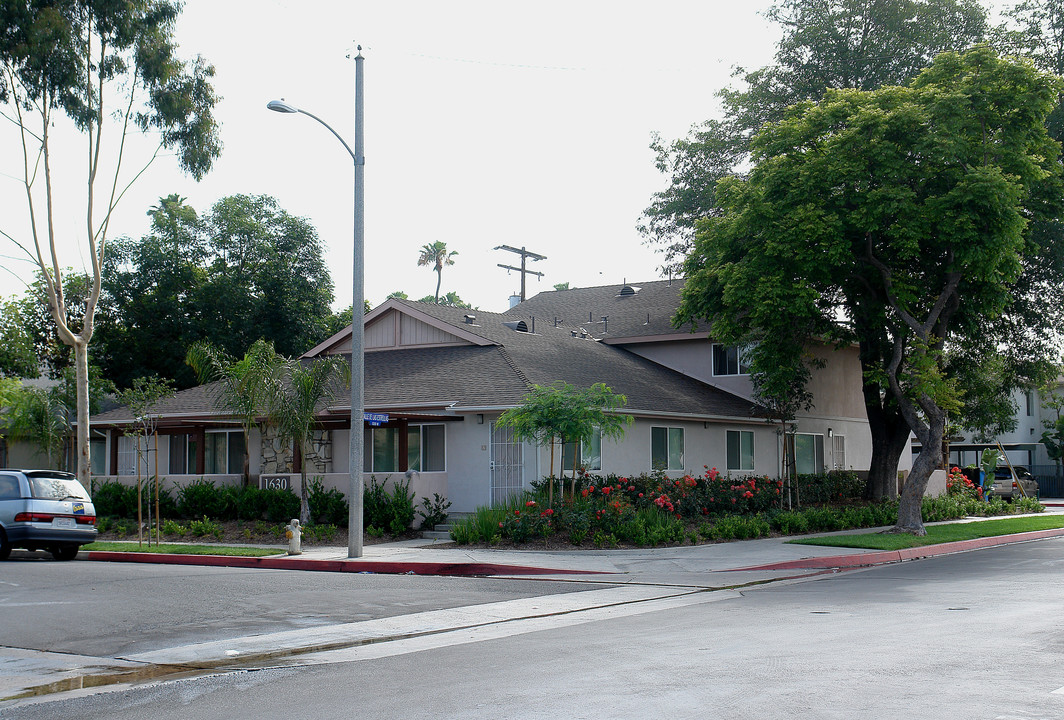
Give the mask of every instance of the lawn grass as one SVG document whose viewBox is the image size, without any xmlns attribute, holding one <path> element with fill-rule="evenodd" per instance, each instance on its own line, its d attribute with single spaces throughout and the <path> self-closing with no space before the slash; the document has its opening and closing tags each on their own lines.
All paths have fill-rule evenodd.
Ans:
<svg viewBox="0 0 1064 720">
<path fill-rule="evenodd" d="M 1041 515 L 970 522 L 926 525 L 927 536 L 917 536 L 904 534 L 868 533 L 797 538 L 787 543 L 891 551 L 936 544 L 1064 527 L 1064 515 Z"/>
<path fill-rule="evenodd" d="M 158 545 L 139 544 L 131 542 L 96 542 L 82 546 L 82 551 L 133 552 L 196 555 L 213 555 L 259 557 L 283 554 L 283 550 L 275 549 L 204 544 L 200 545 L 190 544 L 174 544 L 166 543 Z"/>
</svg>

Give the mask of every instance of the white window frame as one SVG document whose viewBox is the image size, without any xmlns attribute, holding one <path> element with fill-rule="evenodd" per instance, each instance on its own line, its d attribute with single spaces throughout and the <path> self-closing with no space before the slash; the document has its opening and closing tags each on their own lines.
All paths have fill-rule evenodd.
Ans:
<svg viewBox="0 0 1064 720">
<path fill-rule="evenodd" d="M 657 426 L 651 426 L 651 432 L 650 465 L 652 470 L 679 471 L 685 470 L 685 428 L 681 427 Z M 659 468 L 655 467 L 654 450 L 654 438 L 655 430 L 665 430 L 665 443 L 666 467 Z M 673 432 L 678 432 L 680 441 L 679 458 L 679 465 L 675 467 L 672 463 L 672 439 L 675 437 Z"/>
<path fill-rule="evenodd" d="M 593 434 L 591 443 L 585 443 L 579 440 L 574 443 L 564 443 L 562 447 L 562 472 L 573 472 L 572 463 L 566 461 L 575 458 L 575 451 L 569 451 L 572 457 L 567 457 L 567 448 L 571 446 L 579 447 L 580 461 L 576 469 L 582 469 L 588 472 L 596 472 L 602 470 L 601 447 L 601 432 L 597 430 Z M 598 455 L 594 454 L 594 445 L 598 446 Z M 592 446 L 589 450 L 588 445 Z"/>
<path fill-rule="evenodd" d="M 748 350 L 747 346 L 725 345 L 721 343 L 712 343 L 711 348 L 711 356 L 710 360 L 712 377 L 736 377 L 749 375 L 749 366 L 744 359 L 744 355 Z M 721 347 L 726 353 L 734 349 L 736 357 L 735 360 L 736 372 L 717 372 L 718 368 L 717 355 Z"/>
<path fill-rule="evenodd" d="M 418 472 L 446 472 L 447 458 L 446 423 L 412 423 L 407 426 L 408 435 L 412 428 L 418 428 L 418 439 L 417 458 L 415 462 L 411 462 L 409 456 L 410 445 L 408 441 L 408 454 L 407 463 L 408 467 Z M 398 455 L 399 439 L 398 435 L 399 431 L 399 426 L 389 426 L 385 427 L 368 427 L 364 430 L 366 437 L 364 446 L 368 451 L 364 453 L 363 464 L 363 472 L 382 473 L 400 472 L 398 468 L 400 459 Z M 443 427 L 443 469 L 425 470 L 420 469 L 425 451 L 425 434 L 422 430 L 426 427 Z M 395 433 L 396 459 L 395 468 L 389 469 L 377 468 L 374 464 L 375 454 L 373 450 L 373 434 L 378 431 Z"/>
<path fill-rule="evenodd" d="M 827 458 L 825 454 L 825 435 L 821 433 L 795 433 L 794 439 L 795 449 L 795 469 L 798 474 L 821 474 L 827 469 L 826 464 Z M 804 471 L 800 462 L 798 452 L 798 438 L 807 438 L 812 438 L 813 446 L 813 458 L 812 460 L 814 467 L 811 472 Z"/>
<path fill-rule="evenodd" d="M 726 467 L 728 471 L 753 471 L 755 463 L 754 456 L 754 432 L 751 430 L 726 430 Z M 749 467 L 743 467 L 743 461 L 742 440 L 744 436 L 748 436 L 750 444 L 749 463 Z M 731 439 L 733 435 L 738 436 L 739 449 L 738 454 L 738 461 L 733 468 L 731 453 Z"/>
</svg>

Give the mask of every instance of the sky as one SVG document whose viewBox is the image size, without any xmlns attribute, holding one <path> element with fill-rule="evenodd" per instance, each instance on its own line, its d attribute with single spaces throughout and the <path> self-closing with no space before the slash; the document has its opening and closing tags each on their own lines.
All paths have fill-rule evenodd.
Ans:
<svg viewBox="0 0 1064 720">
<path fill-rule="evenodd" d="M 365 63 L 365 293 L 374 306 L 399 289 L 415 300 L 435 291 L 436 273 L 416 264 L 421 246 L 441 240 L 458 253 L 443 273 L 443 288 L 484 311 L 503 311 L 521 279 L 496 265 L 519 265 L 519 256 L 492 248 L 509 244 L 547 257 L 527 265 L 544 277 L 528 276 L 528 296 L 565 282 L 578 287 L 655 280 L 663 257 L 645 244 L 636 228 L 643 210 L 667 183 L 649 146 L 655 131 L 668 140 L 684 136 L 692 126 L 719 114 L 718 90 L 734 83 L 733 68 L 768 65 L 781 32 L 760 14 L 771 2 L 663 1 L 648 3 L 541 0 L 535 3 L 266 0 L 187 0 L 175 34 L 183 58 L 201 55 L 214 66 L 223 152 L 210 173 L 199 183 L 181 173 L 173 156 L 159 156 L 123 197 L 109 227 L 110 236 L 140 237 L 150 228 L 146 211 L 162 197 L 178 192 L 201 214 L 220 198 L 235 194 L 272 195 L 287 212 L 308 219 L 321 236 L 336 295 L 334 309 L 351 305 L 353 175 L 351 158 L 336 138 L 309 117 L 268 112 L 266 102 L 279 98 L 319 116 L 353 145 L 355 45 L 361 45 Z M 85 267 L 84 143 L 59 122 L 55 132 L 56 216 L 62 266 Z M 17 136 L 7 123 L 0 133 L 0 229 L 20 239 L 29 237 Z M 20 293 L 35 269 L 12 243 L 0 236 L 0 296 Z M 145 159 L 151 148 L 145 142 L 132 146 L 130 158 Z M 141 167 L 131 161 L 125 167 L 127 177 Z"/>
</svg>

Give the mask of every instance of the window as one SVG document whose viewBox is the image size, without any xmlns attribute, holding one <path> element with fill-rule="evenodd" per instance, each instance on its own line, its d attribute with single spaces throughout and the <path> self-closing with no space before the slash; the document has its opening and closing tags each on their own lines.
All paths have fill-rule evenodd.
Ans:
<svg viewBox="0 0 1064 720">
<path fill-rule="evenodd" d="M 245 446 L 243 431 L 207 432 L 204 437 L 204 474 L 243 474 Z M 196 474 L 197 439 L 193 434 L 170 435 L 168 458 L 170 474 Z"/>
<path fill-rule="evenodd" d="M 824 436 L 811 434 L 795 434 L 795 457 L 797 474 L 815 474 L 823 472 L 825 468 L 824 455 Z"/>
<path fill-rule="evenodd" d="M 14 475 L 0 474 L 0 500 L 5 499 L 17 499 L 21 497 L 21 492 L 18 477 Z"/>
<path fill-rule="evenodd" d="M 728 430 L 726 434 L 727 446 L 727 470 L 745 471 L 754 469 L 754 456 L 753 445 L 754 435 L 753 431 L 742 431 Z"/>
<path fill-rule="evenodd" d="M 833 454 L 832 459 L 832 470 L 843 470 L 846 468 L 845 449 L 845 436 L 835 434 L 832 438 L 832 450 Z"/>
<path fill-rule="evenodd" d="M 425 472 L 441 472 L 445 470 L 445 439 L 444 426 L 441 424 L 431 425 L 409 426 L 408 431 L 408 468 Z"/>
<path fill-rule="evenodd" d="M 578 448 L 580 460 L 576 468 L 591 471 L 601 470 L 601 434 L 596 431 L 588 442 L 580 442 L 564 443 L 562 449 L 562 472 L 574 471 L 574 462 Z"/>
<path fill-rule="evenodd" d="M 651 440 L 652 468 L 656 470 L 684 470 L 684 428 L 651 427 Z"/>
<path fill-rule="evenodd" d="M 1034 395 L 1033 391 L 1025 391 L 1026 411 L 1026 415 L 1030 417 L 1034 415 Z"/>
<path fill-rule="evenodd" d="M 423 472 L 441 472 L 445 470 L 445 433 L 443 424 L 412 425 L 407 428 L 407 468 Z M 363 463 L 363 472 L 398 472 L 400 468 L 399 456 L 400 450 L 399 429 L 395 427 L 374 427 L 365 429 L 365 449 Z"/>
<path fill-rule="evenodd" d="M 169 474 L 189 474 L 189 468 L 195 469 L 195 440 L 188 435 L 170 435 L 169 440 Z"/>
<path fill-rule="evenodd" d="M 91 462 L 90 472 L 94 475 L 105 475 L 106 445 L 106 439 L 101 437 L 90 438 L 89 444 L 90 448 L 90 464 Z"/>
<path fill-rule="evenodd" d="M 749 374 L 749 368 L 744 357 L 744 349 L 737 346 L 727 346 L 719 344 L 712 344 L 712 363 L 714 376 L 729 376 Z"/>
<path fill-rule="evenodd" d="M 228 432 L 207 432 L 204 438 L 204 474 L 240 474 L 243 470 L 244 440 L 242 431 L 230 431 Z"/>
</svg>

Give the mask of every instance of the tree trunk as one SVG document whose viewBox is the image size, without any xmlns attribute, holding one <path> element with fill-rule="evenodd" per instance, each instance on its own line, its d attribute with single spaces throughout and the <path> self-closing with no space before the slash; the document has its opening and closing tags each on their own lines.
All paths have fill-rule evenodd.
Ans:
<svg viewBox="0 0 1064 720">
<path fill-rule="evenodd" d="M 78 456 L 77 465 L 77 476 L 82 485 L 87 488 L 91 487 L 91 465 L 89 435 L 89 393 L 88 370 L 88 343 L 79 336 L 75 336 L 73 347 L 75 356 L 77 421 L 76 432 L 76 439 Z"/>
<path fill-rule="evenodd" d="M 922 518 L 922 501 L 931 473 L 941 466 L 941 445 L 944 434 L 944 412 L 939 412 L 937 417 L 928 417 L 929 426 L 927 442 L 922 442 L 921 451 L 914 461 L 912 470 L 902 490 L 900 498 L 898 524 L 890 531 L 901 533 L 908 533 L 922 536 L 926 534 Z"/>
<path fill-rule="evenodd" d="M 300 475 L 301 479 L 300 490 L 300 524 L 305 527 L 310 524 L 309 496 L 307 483 L 306 462 L 303 443 L 299 444 Z"/>
<path fill-rule="evenodd" d="M 867 379 L 870 371 L 884 368 L 885 360 L 884 350 L 880 344 L 862 342 L 860 348 L 860 359 L 863 373 L 862 390 L 872 442 L 872 451 L 867 485 L 869 497 L 874 500 L 889 499 L 898 497 L 897 474 L 900 459 L 909 446 L 910 429 L 899 408 L 884 385 Z"/>
<path fill-rule="evenodd" d="M 872 450 L 867 484 L 869 495 L 873 500 L 889 499 L 898 497 L 898 485 L 897 476 L 899 463 L 902 456 L 910 447 L 910 429 L 899 413 L 884 413 L 873 422 L 873 414 L 869 412 L 869 424 L 872 435 Z"/>
<path fill-rule="evenodd" d="M 435 294 L 435 304 L 438 304 L 439 299 L 439 295 L 442 282 L 442 274 L 441 269 L 437 269 L 438 279 Z"/>
</svg>

